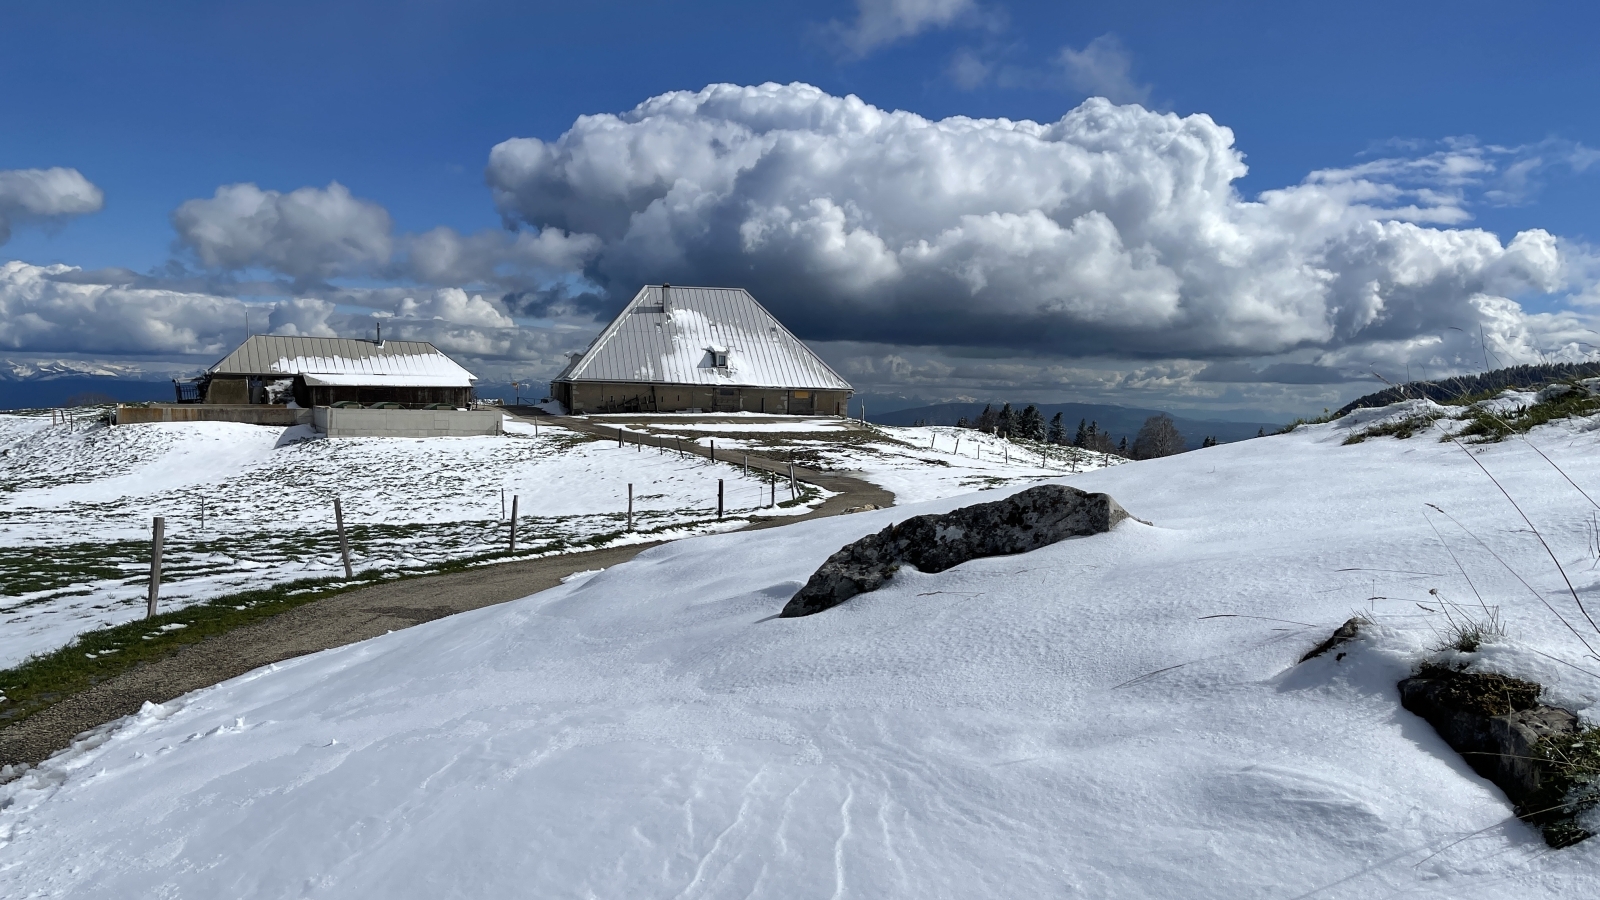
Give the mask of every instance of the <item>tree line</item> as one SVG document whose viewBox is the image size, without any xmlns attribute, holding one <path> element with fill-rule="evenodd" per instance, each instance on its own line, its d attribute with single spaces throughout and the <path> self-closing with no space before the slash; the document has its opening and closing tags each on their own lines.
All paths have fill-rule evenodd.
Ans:
<svg viewBox="0 0 1600 900">
<path fill-rule="evenodd" d="M 957 421 L 957 427 L 968 428 L 1008 439 L 1032 441 L 1045 444 L 1075 447 L 1089 451 L 1117 455 L 1132 459 L 1147 459 L 1173 455 L 1185 451 L 1185 443 L 1172 418 L 1164 413 L 1147 418 L 1130 445 L 1126 436 L 1116 441 L 1109 432 L 1100 429 L 1097 422 L 1081 419 L 1070 438 L 1061 412 L 1057 412 L 1047 423 L 1039 409 L 1031 403 L 1018 412 L 1010 403 L 1004 403 L 998 411 L 989 403 L 975 421 L 963 416 Z M 1207 447 L 1216 442 L 1208 438 Z"/>
</svg>

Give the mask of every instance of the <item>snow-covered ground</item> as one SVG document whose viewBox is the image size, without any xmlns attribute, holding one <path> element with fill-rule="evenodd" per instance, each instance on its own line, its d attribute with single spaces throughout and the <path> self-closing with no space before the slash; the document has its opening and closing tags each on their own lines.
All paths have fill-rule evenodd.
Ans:
<svg viewBox="0 0 1600 900">
<path fill-rule="evenodd" d="M 412 439 L 320 439 L 306 427 L 286 429 L 227 423 L 125 425 L 114 428 L 53 425 L 50 416 L 0 415 L 0 667 L 12 666 L 30 654 L 55 649 L 83 631 L 140 617 L 145 610 L 151 517 L 165 516 L 163 609 L 264 585 L 341 573 L 332 502 L 340 496 L 356 570 L 420 568 L 505 549 L 512 497 L 519 500 L 519 549 L 535 555 L 583 542 L 621 543 L 642 538 L 624 534 L 628 483 L 635 485 L 635 527 L 652 538 L 730 529 L 750 515 L 803 514 L 805 506 L 767 510 L 768 483 L 728 465 L 600 442 L 563 429 L 508 422 L 506 437 Z M 724 480 L 729 519 L 719 523 L 715 513 L 718 478 Z"/>
<path fill-rule="evenodd" d="M 1096 469 L 1125 462 L 1124 458 L 1065 447 L 1049 447 L 1010 441 L 969 429 L 946 426 L 899 427 L 858 424 L 849 420 L 827 418 L 748 423 L 735 416 L 726 421 L 704 420 L 686 423 L 663 417 L 618 417 L 617 425 L 627 431 L 697 442 L 702 448 L 715 444 L 719 451 L 748 452 L 796 462 L 817 469 L 846 472 L 890 490 L 900 503 L 918 502 Z"/>
<path fill-rule="evenodd" d="M 818 563 L 843 544 L 909 515 L 950 509 L 1000 492 L 673 543 L 538 595 L 269 667 L 110 725 L 0 789 L 0 895 L 23 897 L 858 897 L 1333 898 L 1337 897 L 1576 898 L 1600 895 L 1600 839 L 1554 852 L 1424 722 L 1400 709 L 1395 684 L 1442 641 L 1438 598 L 1499 605 L 1509 636 L 1460 661 L 1540 679 L 1553 701 L 1595 716 L 1600 686 L 1579 642 L 1475 541 L 1489 545 L 1561 611 L 1575 613 L 1555 570 L 1508 504 L 1460 448 L 1425 435 L 1342 446 L 1348 422 L 1063 478 L 1082 488 L 1107 491 L 1138 517 L 1105 534 L 927 575 L 905 568 L 883 589 L 811 618 L 773 618 Z M 1516 439 L 1475 451 L 1550 540 L 1581 595 L 1598 603 L 1591 505 L 1527 445 Z M 1591 420 L 1540 427 L 1532 439 L 1581 486 L 1600 483 L 1600 439 Z M 1297 665 L 1298 657 L 1356 611 L 1378 626 L 1346 651 Z"/>
</svg>

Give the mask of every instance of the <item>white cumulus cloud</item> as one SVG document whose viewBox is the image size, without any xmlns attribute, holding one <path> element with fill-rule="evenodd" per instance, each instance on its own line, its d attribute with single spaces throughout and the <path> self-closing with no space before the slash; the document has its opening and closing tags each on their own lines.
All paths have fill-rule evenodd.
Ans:
<svg viewBox="0 0 1600 900">
<path fill-rule="evenodd" d="M 193 252 L 202 265 L 219 270 L 270 269 L 303 281 L 315 281 L 353 273 L 387 262 L 392 253 L 392 219 L 382 206 L 353 196 L 345 186 L 333 181 L 326 188 L 304 187 L 285 194 L 249 183 L 220 186 L 211 198 L 187 200 L 170 215 L 181 244 Z"/>
<path fill-rule="evenodd" d="M 57 221 L 101 211 L 104 204 L 104 192 L 75 169 L 55 167 L 47 169 L 28 169 L 0 170 L 0 245 L 9 241 L 14 224 Z"/>
<path fill-rule="evenodd" d="M 1468 219 L 1461 191 L 1486 179 L 1491 156 L 1441 156 L 1410 166 L 1394 160 L 1314 173 L 1301 183 L 1247 198 L 1234 185 L 1247 169 L 1230 130 L 1202 114 L 1180 116 L 1092 98 L 1053 123 L 956 117 L 936 121 L 796 83 L 664 93 L 621 115 L 585 115 L 555 141 L 518 137 L 494 147 L 486 175 L 506 222 L 584 239 L 588 276 L 618 298 L 658 281 L 745 285 L 807 337 L 930 346 L 985 346 L 1063 355 L 1216 358 L 1334 350 L 1495 323 L 1483 298 L 1504 300 L 1562 289 L 1563 254 L 1551 234 L 1531 229 L 1506 242 L 1486 230 L 1452 227 Z"/>
</svg>

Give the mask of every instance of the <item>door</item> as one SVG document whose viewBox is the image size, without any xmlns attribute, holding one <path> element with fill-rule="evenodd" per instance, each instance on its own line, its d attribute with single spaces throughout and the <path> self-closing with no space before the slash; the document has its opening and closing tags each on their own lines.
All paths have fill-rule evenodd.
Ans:
<svg viewBox="0 0 1600 900">
<path fill-rule="evenodd" d="M 812 391 L 792 391 L 789 406 L 789 413 L 795 415 L 813 415 L 815 399 Z"/>
</svg>

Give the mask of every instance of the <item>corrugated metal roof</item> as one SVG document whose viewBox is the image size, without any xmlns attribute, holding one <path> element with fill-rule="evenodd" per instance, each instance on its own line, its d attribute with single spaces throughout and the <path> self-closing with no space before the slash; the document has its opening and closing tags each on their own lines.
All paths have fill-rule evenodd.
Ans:
<svg viewBox="0 0 1600 900">
<path fill-rule="evenodd" d="M 250 375 L 266 376 L 306 374 L 416 376 L 434 379 L 444 377 L 469 382 L 476 377 L 428 342 L 388 341 L 379 344 L 369 340 L 271 335 L 254 335 L 209 370 L 215 374 Z"/>
<path fill-rule="evenodd" d="M 832 390 L 854 390 L 851 386 L 780 323 L 744 289 L 669 286 L 663 299 L 663 286 L 646 286 L 556 380 L 564 382 L 639 382 Z M 726 353 L 727 367 L 714 366 L 716 353 Z"/>
</svg>

